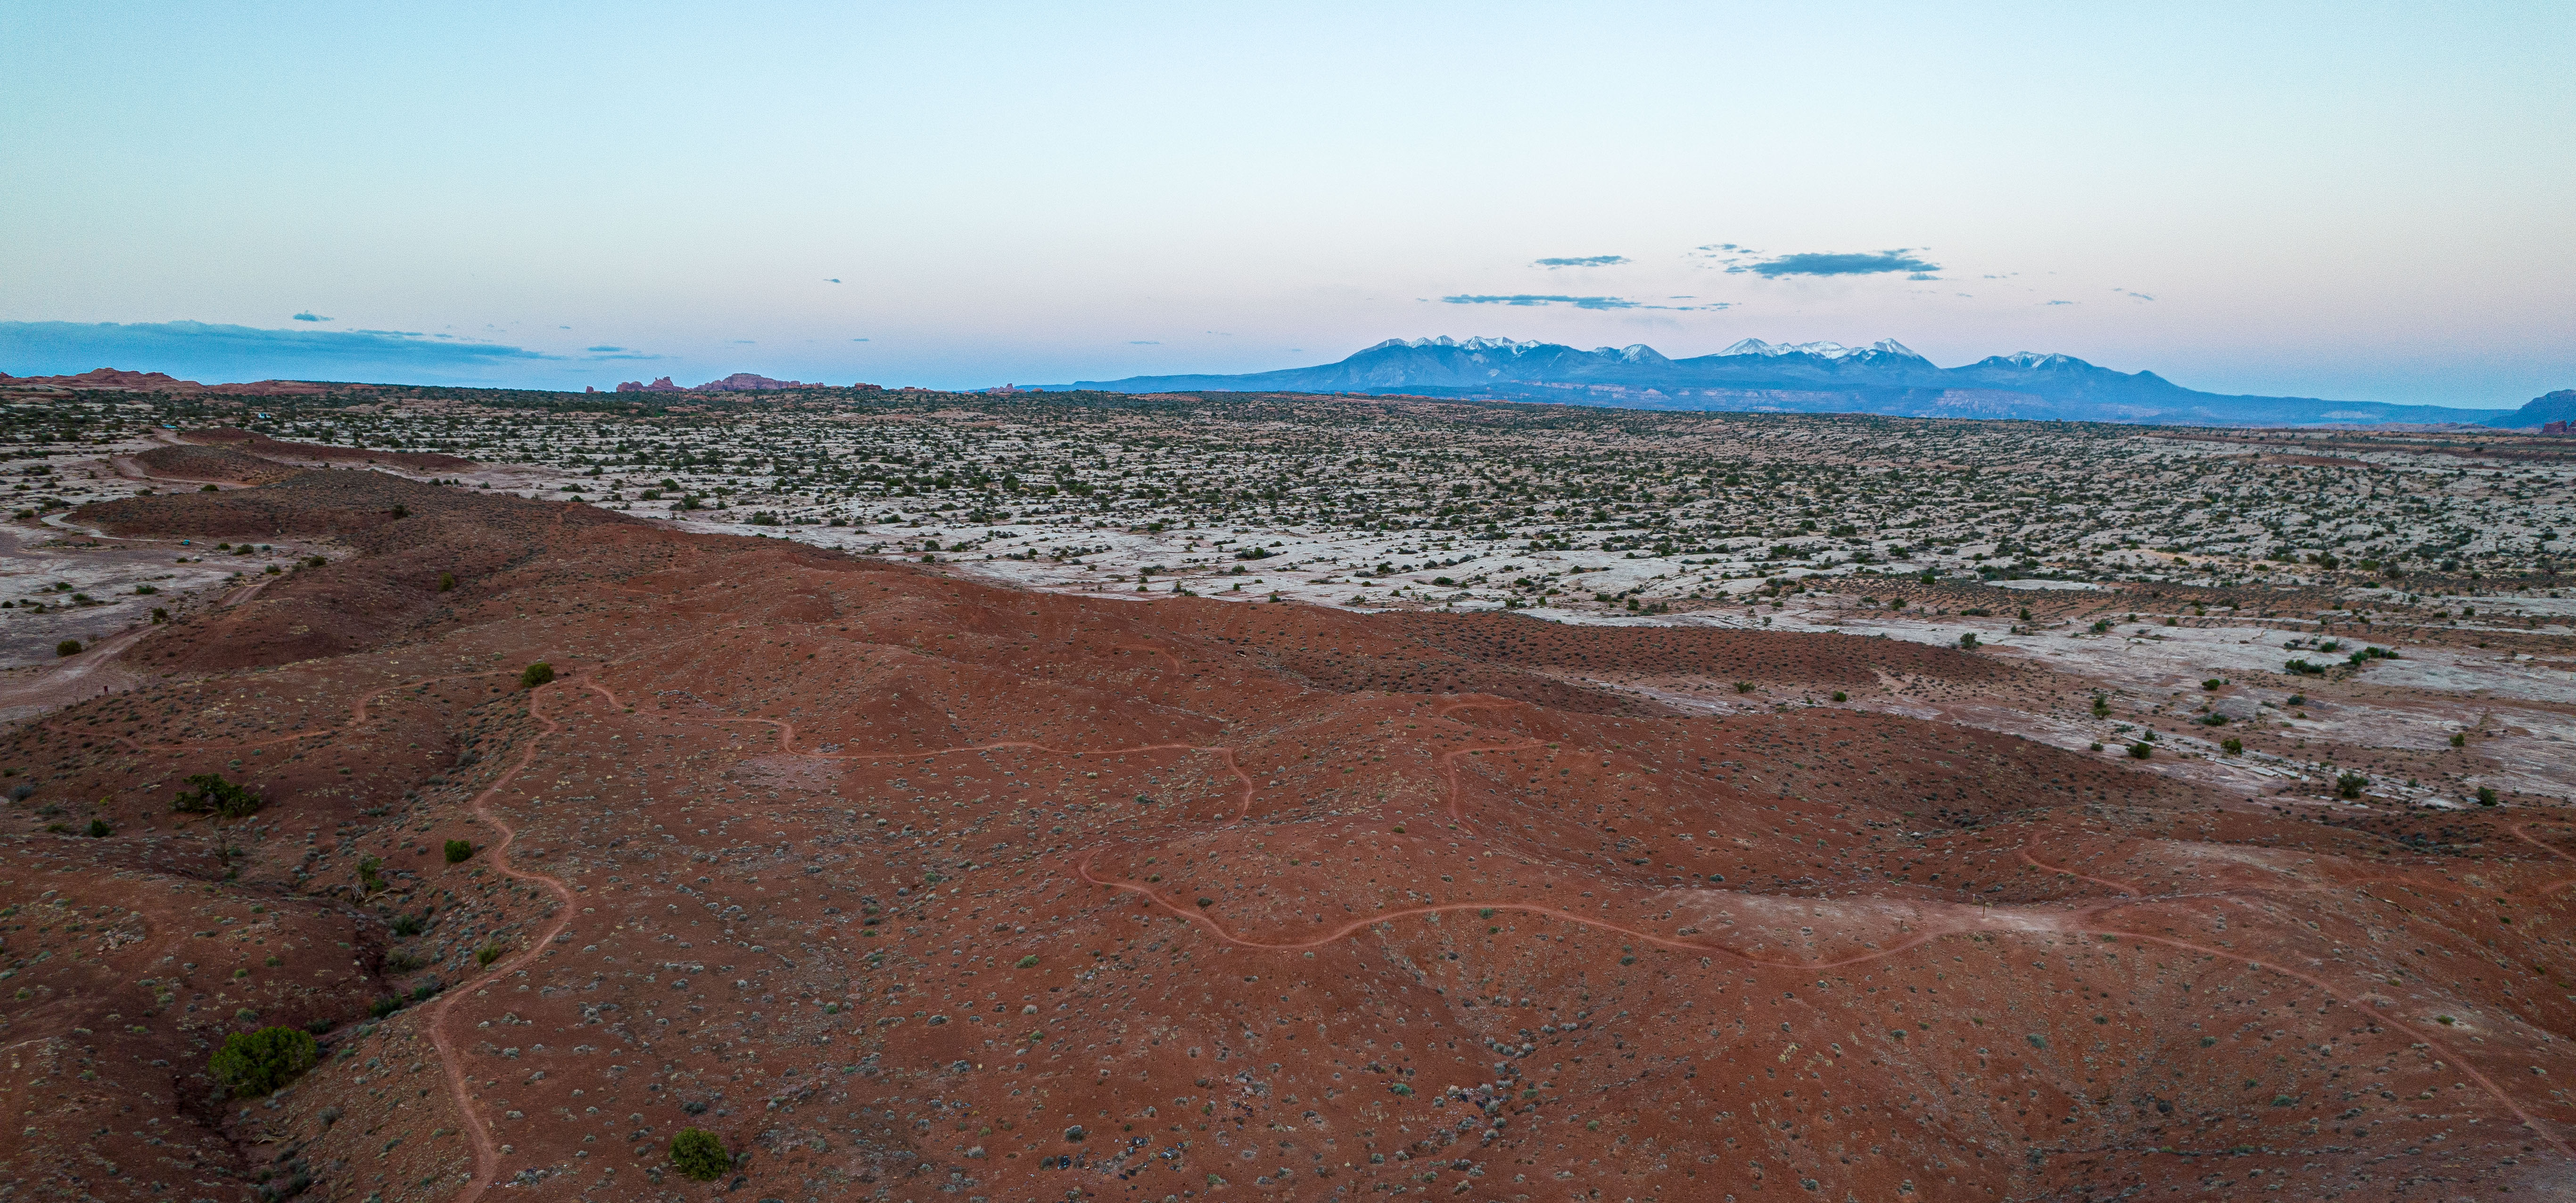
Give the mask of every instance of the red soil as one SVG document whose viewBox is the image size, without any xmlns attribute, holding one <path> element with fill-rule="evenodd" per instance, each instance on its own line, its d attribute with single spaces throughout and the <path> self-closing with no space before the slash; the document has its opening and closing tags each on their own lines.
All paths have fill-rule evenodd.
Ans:
<svg viewBox="0 0 2576 1203">
<path fill-rule="evenodd" d="M 250 455 L 287 463 L 383 464 L 415 472 L 461 471 L 475 467 L 475 461 L 438 453 L 387 451 L 273 440 L 264 435 L 229 427 L 211 427 L 184 432 L 180 437 L 186 442 L 230 448 Z"/>
<path fill-rule="evenodd" d="M 182 445 L 155 448 L 133 455 L 132 460 L 153 477 L 200 482 L 256 485 L 284 479 L 296 474 L 299 469 L 268 459 L 224 448 Z"/>
<path fill-rule="evenodd" d="M 1566 670 L 1677 673 L 1862 692 L 1886 675 L 1970 680 L 2005 671 L 1977 657 L 1888 641 L 1379 615 L 1174 598 L 1147 604 L 1011 592 L 769 540 L 683 535 L 591 510 L 335 472 L 239 492 L 116 503 L 127 529 L 218 534 L 256 514 L 286 530 L 339 533 L 357 554 L 280 580 L 253 603 L 151 635 L 125 655 L 168 678 L 22 726 L 0 757 L 36 789 L 0 850 L 1 890 L 62 889 L 139 941 L 34 960 L 23 928 L 0 932 L 32 998 L 5 1003 L 8 1040 L 58 1042 L 8 1145 L 10 1174 L 56 1192 L 167 1199 L 300 1171 L 332 1198 L 699 1197 L 663 1153 L 674 1131 L 702 1125 L 746 1157 L 722 1183 L 746 1199 L 1527 1197 L 1985 1199 L 2205 1195 L 2224 1184 L 2366 1198 L 2564 1189 L 2576 1109 L 2549 1083 L 2576 1070 L 2561 964 L 2569 825 L 2531 810 L 2326 824 L 1997 734 L 1827 706 L 1713 720 L 1587 686 Z M 334 1018 L 326 1063 L 272 1101 L 221 1104 L 198 1071 L 244 988 L 261 1012 Z M 169 966 L 184 905 L 246 915 L 257 902 L 299 954 L 340 922 L 352 965 Z M 167 799 L 183 775 L 217 770 L 268 798 L 226 883 L 202 823 L 174 824 Z M 366 1026 L 365 997 L 436 976 L 445 992 Z M 41 833 L 44 806 L 116 826 L 104 840 Z M 357 863 L 372 855 L 388 889 L 361 901 Z M 561 675 L 531 691 L 516 670 L 542 658 Z"/>
</svg>

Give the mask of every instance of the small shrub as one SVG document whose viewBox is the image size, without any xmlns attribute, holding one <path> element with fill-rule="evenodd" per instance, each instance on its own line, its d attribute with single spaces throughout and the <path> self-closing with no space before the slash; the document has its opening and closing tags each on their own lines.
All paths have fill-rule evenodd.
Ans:
<svg viewBox="0 0 2576 1203">
<path fill-rule="evenodd" d="M 437 591 L 442 593 L 454 590 L 456 586 L 456 578 L 452 572 L 441 571 L 437 579 Z"/>
<path fill-rule="evenodd" d="M 1835 691 L 1831 696 L 1832 701 L 1839 703 L 1845 702 L 1849 699 L 1847 693 L 1843 691 Z"/>
<path fill-rule="evenodd" d="M 684 1176 L 698 1181 L 715 1181 L 731 1168 L 733 1160 L 720 1138 L 705 1129 L 690 1127 L 682 1130 L 673 1137 L 669 1147 L 673 1167 Z"/>
<path fill-rule="evenodd" d="M 2366 776 L 2359 773 L 2346 771 L 2340 774 L 2335 780 L 2335 791 L 2338 796 L 2345 799 L 2359 799 L 2370 781 Z"/>
<path fill-rule="evenodd" d="M 1757 687 L 1754 682 L 1740 680 L 1734 683 L 1735 690 L 1740 694 L 1749 694 L 1755 691 Z"/>
<path fill-rule="evenodd" d="M 539 661 L 530 664 L 524 669 L 520 677 L 520 682 L 523 688 L 535 688 L 553 681 L 556 675 L 549 662 Z"/>
<path fill-rule="evenodd" d="M 506 954 L 508 950 L 503 946 L 498 944 L 484 945 L 477 950 L 475 956 L 479 966 L 488 966 Z"/>
<path fill-rule="evenodd" d="M 427 914 L 418 915 L 404 914 L 395 917 L 390 924 L 392 932 L 399 937 L 416 936 L 424 930 L 427 924 Z"/>
<path fill-rule="evenodd" d="M 444 849 L 444 857 L 447 864 L 457 864 L 468 860 L 474 853 L 476 849 L 470 841 L 459 839 L 445 840 Z"/>
<path fill-rule="evenodd" d="M 2205 679 L 2200 686 L 2206 691 L 2215 691 L 2221 688 L 2224 683 L 2221 679 Z"/>
<path fill-rule="evenodd" d="M 2093 699 L 2091 707 L 2091 714 L 2098 719 L 2110 717 L 2111 708 L 2105 695 L 2096 694 Z"/>
<path fill-rule="evenodd" d="M 83 650 L 83 646 L 78 639 L 65 639 L 58 643 L 55 649 L 59 657 L 67 657 L 78 654 Z"/>
<path fill-rule="evenodd" d="M 382 863 L 380 858 L 370 856 L 362 859 L 356 869 L 364 895 L 372 895 L 382 892 L 387 884 L 381 876 Z"/>
<path fill-rule="evenodd" d="M 208 1074 L 239 1098 L 269 1094 L 314 1065 L 319 1058 L 318 1045 L 311 1034 L 295 1028 L 279 1026 L 230 1035 L 208 1061 Z"/>
<path fill-rule="evenodd" d="M 2497 792 L 2492 787 L 2480 787 L 2476 792 L 2476 801 L 2482 806 L 2497 806 L 2499 801 Z"/>
<path fill-rule="evenodd" d="M 206 814 L 235 819 L 244 818 L 258 812 L 263 801 L 242 786 L 228 781 L 219 774 L 192 774 L 184 780 L 190 789 L 183 791 L 174 799 L 173 810 L 180 813 Z"/>
<path fill-rule="evenodd" d="M 1974 631 L 1960 634 L 1957 645 L 1964 650 L 1972 650 L 1978 646 L 1978 638 Z"/>
<path fill-rule="evenodd" d="M 1035 967 L 1039 962 L 1039 957 L 1033 953 L 1022 957 L 1015 964 L 1016 968 L 1025 969 Z"/>
<path fill-rule="evenodd" d="M 2459 733 L 2455 732 L 2449 738 L 2450 747 L 2457 748 L 2465 747 L 2466 737 L 2464 733 Z"/>
<path fill-rule="evenodd" d="M 87 827 L 87 835 L 92 838 L 102 838 L 110 835 L 114 832 L 112 826 L 105 818 L 94 818 Z"/>
<path fill-rule="evenodd" d="M 2129 747 L 2128 752 L 2129 756 L 2135 759 L 2144 760 L 2149 759 L 2153 752 L 2152 746 L 2142 741 L 2132 743 Z"/>
<path fill-rule="evenodd" d="M 2240 754 L 2244 751 L 2241 739 L 2230 737 L 2221 741 L 2222 752 L 2231 756 Z"/>
</svg>

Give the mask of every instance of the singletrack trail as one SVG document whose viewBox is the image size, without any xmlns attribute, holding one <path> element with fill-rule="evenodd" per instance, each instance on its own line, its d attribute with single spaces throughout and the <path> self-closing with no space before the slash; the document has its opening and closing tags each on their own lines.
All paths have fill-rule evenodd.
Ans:
<svg viewBox="0 0 2576 1203">
<path fill-rule="evenodd" d="M 490 980 L 504 968 L 539 955 L 573 919 L 572 892 L 555 876 L 516 868 L 508 861 L 508 851 L 518 832 L 489 809 L 488 803 L 533 763 L 545 738 L 561 731 L 563 725 L 539 712 L 539 701 L 566 686 L 589 683 L 578 678 L 566 678 L 531 691 L 529 713 L 542 725 L 508 770 L 469 802 L 469 809 L 479 819 L 501 830 L 501 838 L 480 851 L 490 856 L 492 866 L 505 877 L 542 885 L 558 902 L 556 917 L 528 946 L 508 954 L 486 967 L 482 980 Z M 475 1170 L 458 1201 L 471 1203 L 487 1191 L 498 1172 L 498 1155 L 488 1122 L 475 1111 L 459 1050 L 446 1028 L 447 1014 L 463 993 L 463 982 L 426 1007 L 422 1021 L 437 1051 L 445 1077 L 474 1148 Z"/>
<path fill-rule="evenodd" d="M 2134 896 L 2141 893 L 2136 887 L 2046 864 L 2031 856 L 2027 849 L 2015 849 L 2020 859 L 2034 867 L 2050 873 L 2096 884 L 2115 890 L 2126 896 Z"/>
<path fill-rule="evenodd" d="M 2360 1013 L 2371 1016 L 2375 1009 L 2346 995 L 2321 980 L 2284 967 L 2276 961 L 2269 961 L 2225 949 L 2167 937 L 2120 929 L 2077 929 L 2079 934 L 2096 935 L 2156 944 L 2245 964 L 2251 968 L 2280 975 L 2316 989 Z M 2576 1160 L 2576 1148 L 2541 1124 L 2480 1070 L 2465 1061 L 2459 1052 L 2432 1033 L 2391 1017 L 2373 1015 L 2373 1021 L 2396 1029 L 2429 1046 L 2447 1052 L 2447 1063 L 2473 1080 L 2505 1108 L 2514 1114 L 2537 1139 L 2543 1140 L 2571 1160 Z"/>
</svg>

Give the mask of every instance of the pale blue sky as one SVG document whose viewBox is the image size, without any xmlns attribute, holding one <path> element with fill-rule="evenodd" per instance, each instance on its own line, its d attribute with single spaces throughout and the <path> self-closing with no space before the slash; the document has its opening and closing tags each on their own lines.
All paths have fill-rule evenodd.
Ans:
<svg viewBox="0 0 2576 1203">
<path fill-rule="evenodd" d="M 2436 5 L 903 5 L 200 5 L 21 3 L 2 7 L 0 323 L 199 322 L 307 335 L 0 327 L 0 371 L 78 370 L 105 347 L 158 357 L 113 364 L 221 379 L 346 374 L 566 387 L 751 370 L 788 378 L 961 386 L 1323 363 L 1386 337 L 1477 334 L 1703 354 L 1737 340 L 1902 340 L 1945 365 L 2012 350 L 2058 351 L 2212 390 L 2507 408 L 2576 376 L 2576 7 L 2564 3 Z M 1590 297 L 1576 304 L 1443 298 Z M 456 354 L 470 340 L 526 352 Z M 313 333 L 399 331 L 340 342 Z"/>
</svg>

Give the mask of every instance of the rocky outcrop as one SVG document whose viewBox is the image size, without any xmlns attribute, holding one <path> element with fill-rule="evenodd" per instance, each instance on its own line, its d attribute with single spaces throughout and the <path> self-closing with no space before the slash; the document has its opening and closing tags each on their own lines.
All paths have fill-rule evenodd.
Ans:
<svg viewBox="0 0 2576 1203">
<path fill-rule="evenodd" d="M 618 384 L 616 392 L 744 392 L 789 389 L 831 387 L 824 383 L 781 380 L 746 372 L 736 373 L 696 386 L 686 387 L 676 386 L 669 376 L 658 378 L 649 384 L 631 381 Z"/>
</svg>

